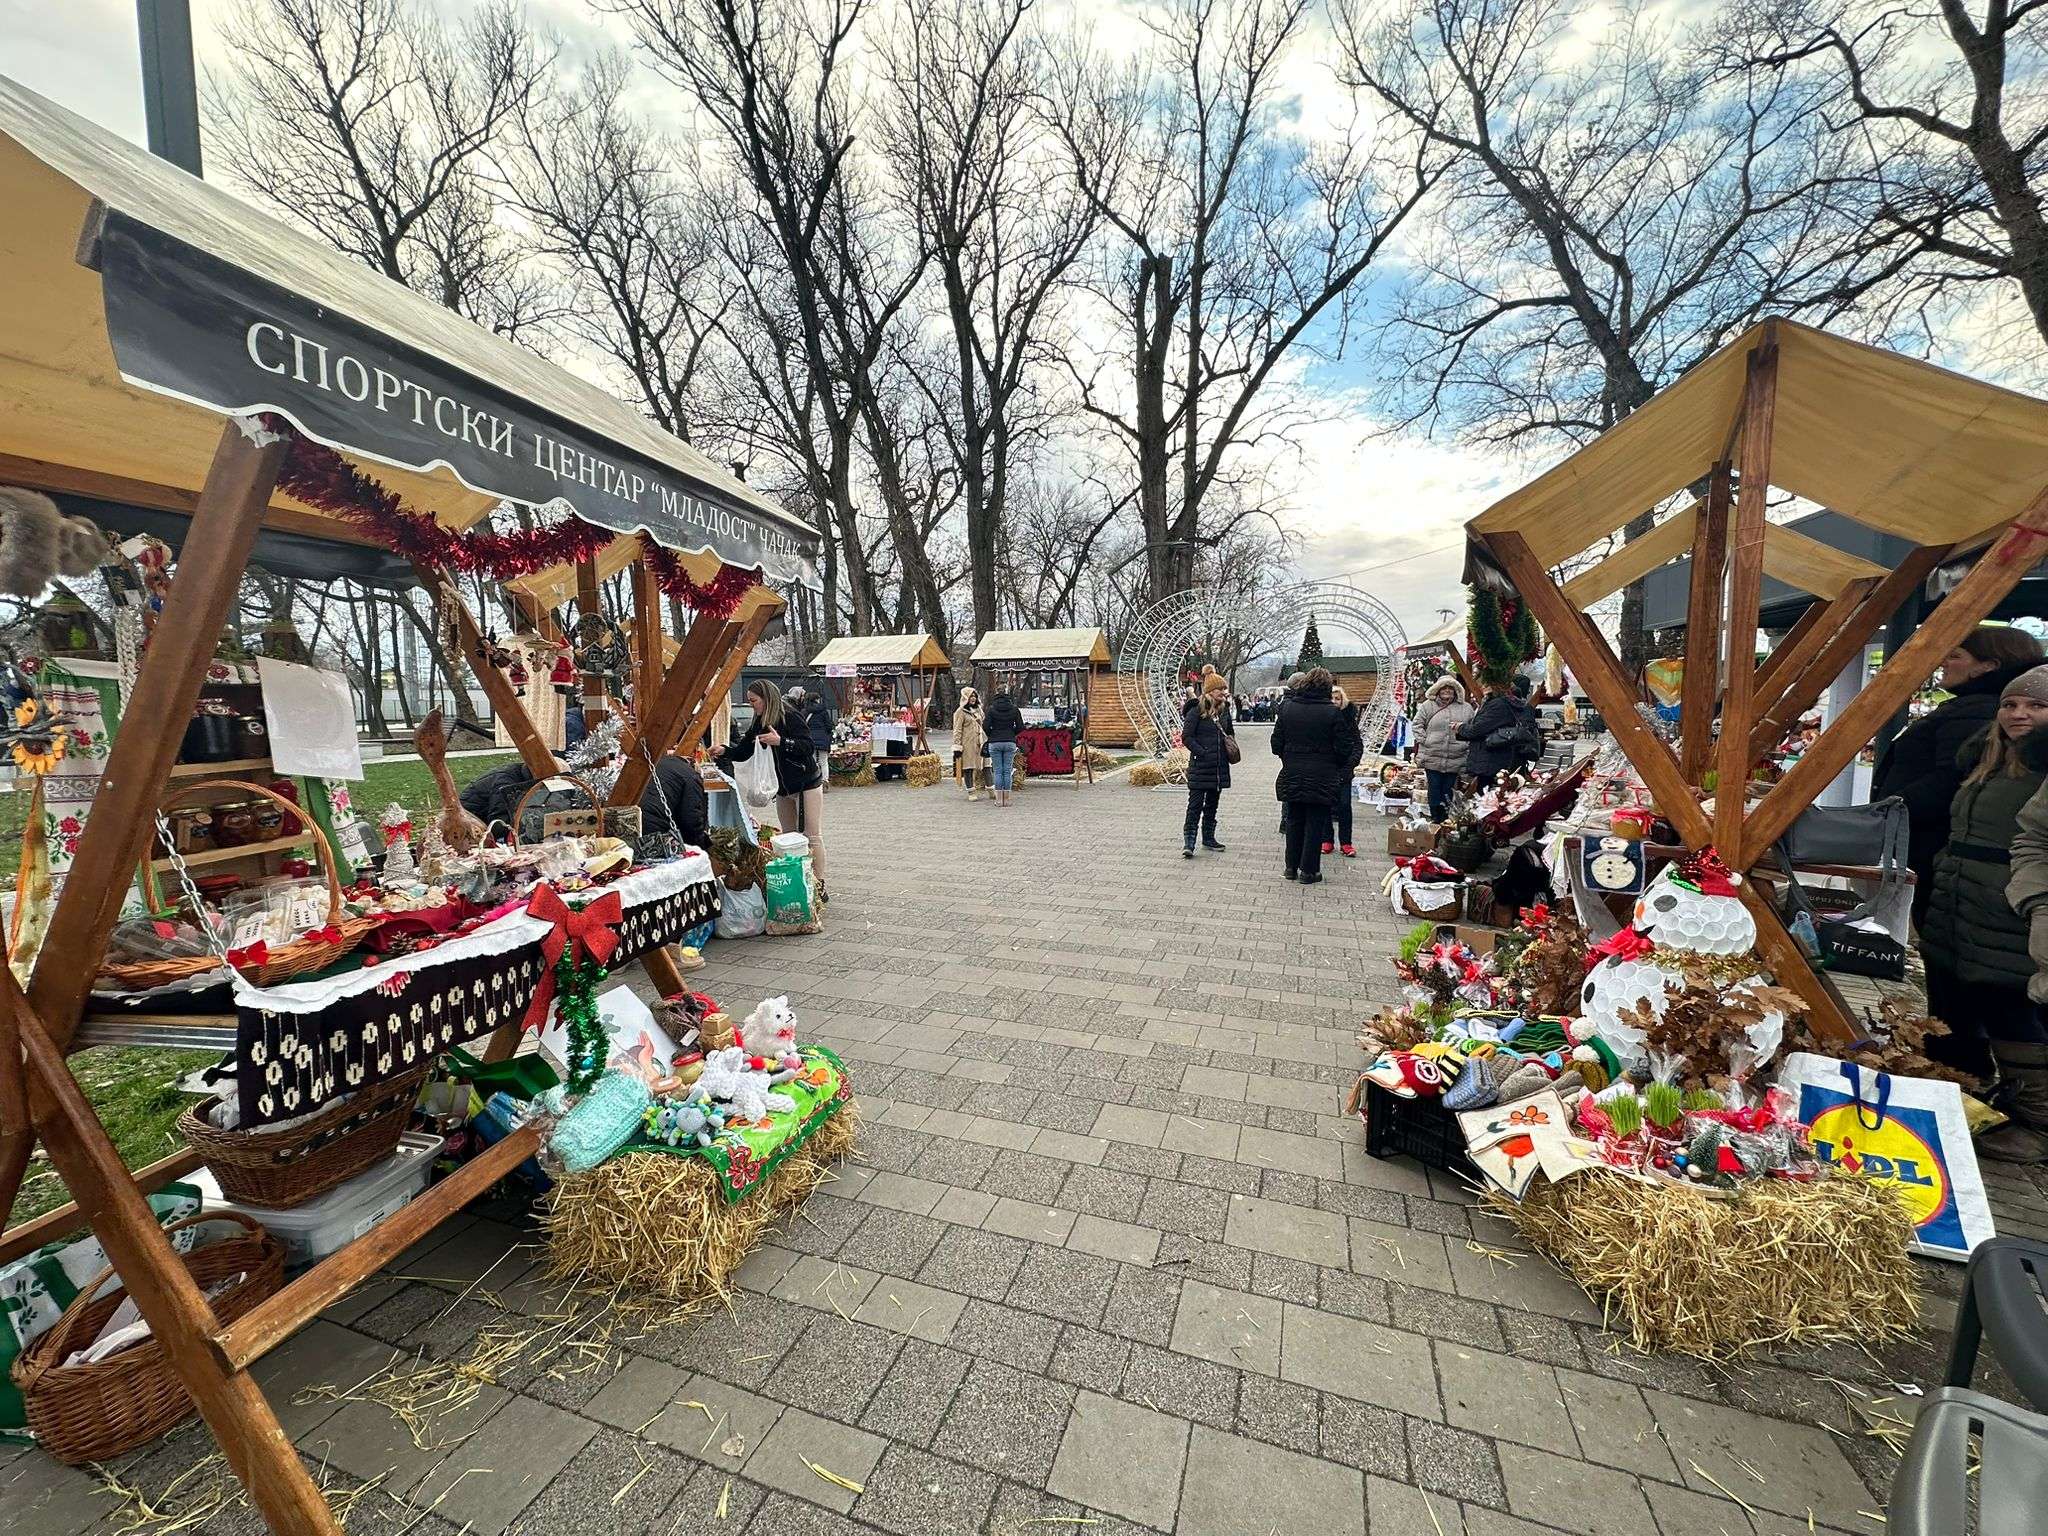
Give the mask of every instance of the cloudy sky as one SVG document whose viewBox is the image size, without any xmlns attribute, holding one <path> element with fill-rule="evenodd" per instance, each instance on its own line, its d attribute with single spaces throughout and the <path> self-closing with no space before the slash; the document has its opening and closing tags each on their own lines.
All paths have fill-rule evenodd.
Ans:
<svg viewBox="0 0 2048 1536">
<path fill-rule="evenodd" d="M 1461 524 L 1530 472 L 1443 442 L 1384 438 L 1339 374 L 1321 387 L 1325 418 L 1299 433 L 1297 450 L 1273 468 L 1273 484 L 1291 488 L 1289 520 L 1304 540 L 1298 571 L 1307 580 L 1351 579 L 1389 604 L 1414 636 L 1436 625 L 1438 608 L 1464 601 L 1457 582 L 1462 556 Z M 134 0 L 0 0 L 0 72 L 140 144 L 145 138 Z M 576 51 L 629 40 L 621 24 L 577 0 L 527 0 L 528 13 Z M 231 8 L 226 0 L 193 0 L 194 27 L 203 69 L 216 19 Z M 1305 114 L 1334 109 L 1334 101 L 1306 76 L 1300 86 Z M 458 0 L 436 0 L 455 14 Z M 650 80 L 650 101 L 662 89 Z"/>
</svg>

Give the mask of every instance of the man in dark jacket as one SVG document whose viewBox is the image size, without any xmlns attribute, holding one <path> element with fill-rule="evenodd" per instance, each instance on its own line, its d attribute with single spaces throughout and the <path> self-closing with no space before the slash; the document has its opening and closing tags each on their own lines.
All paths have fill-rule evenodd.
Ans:
<svg viewBox="0 0 2048 1536">
<path fill-rule="evenodd" d="M 1332 700 L 1333 680 L 1326 668 L 1313 668 L 1283 702 L 1271 735 L 1272 751 L 1282 760 L 1275 791 L 1284 808 L 1285 840 L 1284 878 L 1306 884 L 1319 883 L 1322 844 L 1330 839 L 1332 812 L 1349 788 L 1349 753 L 1353 732 Z"/>
<path fill-rule="evenodd" d="M 1514 768 L 1519 761 L 1522 709 L 1504 683 L 1491 682 L 1486 685 L 1485 699 L 1472 718 L 1456 730 L 1457 737 L 1469 743 L 1466 770 L 1481 788 L 1490 787 L 1501 772 Z"/>
<path fill-rule="evenodd" d="M 1939 680 L 1951 697 L 1905 729 L 1876 755 L 1872 787 L 1873 801 L 1898 796 L 1905 801 L 1909 822 L 1908 863 L 1917 875 L 1912 909 L 1916 926 L 1924 922 L 1931 893 L 1934 860 L 1949 840 L 1951 803 L 1966 774 L 1957 759 L 1965 744 L 1994 722 L 2001 692 L 2008 683 L 2042 661 L 2041 645 L 2030 635 L 2006 625 L 1981 625 L 1944 658 Z"/>
<path fill-rule="evenodd" d="M 650 832 L 666 831 L 672 821 L 676 834 L 690 846 L 701 849 L 708 845 L 708 796 L 697 768 L 689 759 L 668 753 L 656 763 L 653 781 L 642 798 L 643 829 Z"/>
<path fill-rule="evenodd" d="M 516 760 L 483 773 L 460 792 L 459 800 L 464 810 L 474 816 L 488 828 L 495 822 L 509 826 L 519 801 L 534 784 L 536 778 L 521 760 Z"/>
</svg>

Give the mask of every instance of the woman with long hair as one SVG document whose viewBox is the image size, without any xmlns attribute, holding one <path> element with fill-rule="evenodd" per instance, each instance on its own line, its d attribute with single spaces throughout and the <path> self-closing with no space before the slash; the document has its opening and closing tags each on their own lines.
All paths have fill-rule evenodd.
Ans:
<svg viewBox="0 0 2048 1536">
<path fill-rule="evenodd" d="M 1334 846 L 1347 858 L 1355 858 L 1351 781 L 1365 752 L 1360 723 L 1360 706 L 1350 701 L 1342 687 L 1333 687 L 1332 700 L 1342 715 L 1348 738 L 1345 778 L 1341 793 L 1334 808 Z M 1333 841 L 1326 840 L 1319 851 L 1326 856 L 1333 851 Z"/>
<path fill-rule="evenodd" d="M 820 900 L 827 900 L 824 835 L 823 786 L 827 771 L 803 722 L 787 709 L 780 689 L 772 682 L 762 679 L 749 684 L 744 695 L 754 711 L 754 719 L 742 735 L 714 758 L 721 768 L 749 759 L 758 748 L 771 750 L 777 783 L 776 826 L 783 832 L 803 832 L 809 839 Z"/>
<path fill-rule="evenodd" d="M 995 803 L 1006 808 L 1011 802 L 1015 760 L 1018 752 L 1018 736 L 1024 724 L 1021 710 L 1006 690 L 998 688 L 985 708 L 983 718 L 987 754 L 990 759 Z"/>
<path fill-rule="evenodd" d="M 987 737 L 983 721 L 983 708 L 976 689 L 970 686 L 961 689 L 959 704 L 952 718 L 953 743 L 968 801 L 979 799 L 976 777 L 977 771 L 986 775 L 988 762 Z"/>
<path fill-rule="evenodd" d="M 1950 838 L 1933 860 L 1932 888 L 1920 932 L 1930 1013 L 1950 1027 L 1951 1035 L 1928 1041 L 1929 1054 L 1968 1073 L 2002 1079 L 2010 1125 L 1979 1139 L 1979 1149 L 1992 1157 L 2031 1162 L 2048 1160 L 2048 1038 L 2028 990 L 2037 975 L 2029 944 L 2030 919 L 2014 908 L 2028 906 L 2030 891 L 2021 878 L 2023 813 L 2048 778 L 2048 665 L 2026 671 L 2003 687 L 1991 730 L 1971 739 L 1959 756 L 1964 778 L 1950 805 Z"/>
</svg>

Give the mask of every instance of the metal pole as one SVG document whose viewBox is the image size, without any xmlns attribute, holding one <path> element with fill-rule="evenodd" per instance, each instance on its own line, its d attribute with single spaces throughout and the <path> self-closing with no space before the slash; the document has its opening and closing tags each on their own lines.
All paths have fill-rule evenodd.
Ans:
<svg viewBox="0 0 2048 1536">
<path fill-rule="evenodd" d="M 189 0 L 136 0 L 149 151 L 196 176 L 202 176 L 201 141 Z"/>
</svg>

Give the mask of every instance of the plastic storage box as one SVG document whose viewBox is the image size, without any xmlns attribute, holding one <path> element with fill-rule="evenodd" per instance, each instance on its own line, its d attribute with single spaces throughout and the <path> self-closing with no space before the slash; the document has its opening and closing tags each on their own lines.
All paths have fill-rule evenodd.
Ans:
<svg viewBox="0 0 2048 1536">
<path fill-rule="evenodd" d="M 1361 1116 L 1366 1124 L 1368 1154 L 1378 1159 L 1407 1154 L 1425 1166 L 1476 1178 L 1478 1171 L 1470 1159 L 1457 1118 L 1436 1098 L 1407 1099 L 1388 1092 L 1375 1083 L 1368 1083 Z"/>
<path fill-rule="evenodd" d="M 210 1170 L 202 1169 L 189 1180 L 203 1192 L 206 1207 L 234 1207 L 260 1222 L 285 1245 L 287 1269 L 302 1269 L 339 1250 L 404 1207 L 425 1188 L 435 1160 L 444 1146 L 440 1137 L 407 1132 L 390 1156 L 321 1196 L 291 1209 L 269 1209 L 224 1199 Z"/>
</svg>

